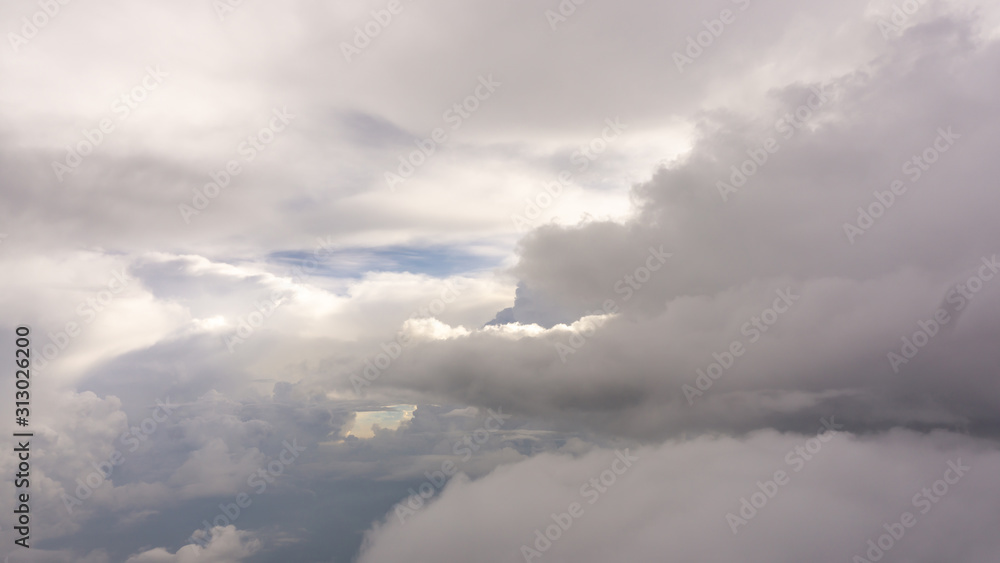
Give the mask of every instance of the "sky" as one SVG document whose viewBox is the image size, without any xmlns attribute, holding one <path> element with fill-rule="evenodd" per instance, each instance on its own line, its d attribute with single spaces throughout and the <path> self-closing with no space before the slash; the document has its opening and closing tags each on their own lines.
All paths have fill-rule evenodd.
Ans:
<svg viewBox="0 0 1000 563">
<path fill-rule="evenodd" d="M 714 0 L 710 2 L 563 0 L 491 2 L 180 0 L 169 2 L 14 0 L 0 6 L 0 352 L 4 366 L 0 413 L 10 433 L 0 456 L 0 556 L 7 562 L 99 563 L 334 562 L 604 563 L 609 561 L 994 563 L 1000 559 L 1000 347 L 1000 159 L 1000 5 L 986 0 Z"/>
</svg>

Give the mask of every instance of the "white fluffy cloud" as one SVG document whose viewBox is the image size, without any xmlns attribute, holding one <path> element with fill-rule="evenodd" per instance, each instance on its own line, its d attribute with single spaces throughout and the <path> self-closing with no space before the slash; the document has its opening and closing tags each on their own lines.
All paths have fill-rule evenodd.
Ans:
<svg viewBox="0 0 1000 563">
<path fill-rule="evenodd" d="M 173 554 L 162 548 L 152 549 L 132 556 L 127 559 L 126 563 L 191 563 L 198 562 L 225 563 L 243 561 L 260 549 L 261 544 L 251 533 L 237 530 L 232 526 L 212 528 L 210 539 L 206 546 L 192 545 L 185 546 Z"/>
</svg>

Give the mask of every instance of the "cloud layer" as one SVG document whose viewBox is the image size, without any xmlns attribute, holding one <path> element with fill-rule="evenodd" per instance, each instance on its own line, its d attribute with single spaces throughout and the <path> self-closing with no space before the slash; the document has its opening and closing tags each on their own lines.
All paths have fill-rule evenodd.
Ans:
<svg viewBox="0 0 1000 563">
<path fill-rule="evenodd" d="M 997 177 L 1000 10 L 979 1 L 717 2 L 513 2 L 477 5 L 448 0 L 330 5 L 308 0 L 280 4 L 185 1 L 153 6 L 107 0 L 88 3 L 7 3 L 0 10 L 6 43 L 0 51 L 0 266 L 0 333 L 27 325 L 32 331 L 31 551 L 14 546 L 18 532 L 0 522 L 0 555 L 18 561 L 152 562 L 221 561 L 635 561 L 828 560 L 997 561 L 996 497 L 1000 278 Z M 20 461 L 6 449 L 0 469 L 13 476 Z M 0 497 L 24 492 L 5 477 Z M 14 339 L 4 337 L 0 357 L 13 357 Z M 0 415 L 15 417 L 12 401 L 4 400 Z"/>
</svg>

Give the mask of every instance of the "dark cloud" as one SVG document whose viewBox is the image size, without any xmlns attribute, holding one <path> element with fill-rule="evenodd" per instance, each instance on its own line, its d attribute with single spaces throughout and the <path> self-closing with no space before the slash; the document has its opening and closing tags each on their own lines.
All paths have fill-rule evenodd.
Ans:
<svg viewBox="0 0 1000 563">
<path fill-rule="evenodd" d="M 998 171 L 989 153 L 999 114 L 983 92 L 981 69 L 996 64 L 996 46 L 972 42 L 968 22 L 944 20 L 909 31 L 884 59 L 873 61 L 866 73 L 848 73 L 823 84 L 790 86 L 774 92 L 775 110 L 763 116 L 707 116 L 691 153 L 634 189 L 637 217 L 624 225 L 606 222 L 539 229 L 521 241 L 519 262 L 512 270 L 533 294 L 501 317 L 519 321 L 518 311 L 541 303 L 576 310 L 575 318 L 599 310 L 608 299 L 623 312 L 596 329 L 583 320 L 574 328 L 586 331 L 573 347 L 568 330 L 552 330 L 533 338 L 508 339 L 489 332 L 440 342 L 409 356 L 389 381 L 476 404 L 503 404 L 516 411 L 648 438 L 709 429 L 743 432 L 766 427 L 801 430 L 800 422 L 836 412 L 856 431 L 903 424 L 917 428 L 966 426 L 993 436 L 997 399 L 991 373 L 997 359 L 994 347 L 975 335 L 996 334 L 996 293 L 985 278 L 956 294 L 955 288 L 980 272 L 989 277 L 999 234 L 991 217 L 996 198 L 992 185 Z M 912 360 L 894 366 L 889 352 L 902 356 L 905 342 L 938 311 L 942 292 L 970 312 L 951 316 Z M 716 182 L 728 181 L 733 167 L 750 160 L 769 137 L 778 147 L 741 188 L 724 201 Z M 895 199 L 869 229 L 850 243 L 843 224 L 859 222 L 857 209 L 877 202 Z M 695 387 L 697 373 L 718 362 L 734 364 L 708 390 L 699 388 L 690 406 L 682 386 Z M 766 318 L 767 334 L 744 324 L 771 308 L 778 290 L 796 295 L 787 313 Z M 653 247 L 673 252 L 660 271 L 641 272 Z M 717 360 L 736 340 L 746 348 L 743 357 Z M 798 130 L 784 116 L 812 104 Z M 899 196 L 889 191 L 897 178 L 908 189 Z M 929 150 L 934 164 L 911 162 Z"/>
</svg>

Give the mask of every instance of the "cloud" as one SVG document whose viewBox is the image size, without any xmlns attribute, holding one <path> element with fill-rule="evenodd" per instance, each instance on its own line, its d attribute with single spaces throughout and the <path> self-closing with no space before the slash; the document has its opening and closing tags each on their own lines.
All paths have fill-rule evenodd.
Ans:
<svg viewBox="0 0 1000 563">
<path fill-rule="evenodd" d="M 367 560 L 522 558 L 521 549 L 626 448 L 640 458 L 542 560 L 649 560 L 672 552 L 679 560 L 806 559 L 825 552 L 849 560 L 943 471 L 951 456 L 974 462 L 972 472 L 891 553 L 975 562 L 996 560 L 996 543 L 979 523 L 996 521 L 990 484 L 997 433 L 996 341 L 999 297 L 993 276 L 996 235 L 998 6 L 977 0 L 925 3 L 902 21 L 893 1 L 664 3 L 639 0 L 581 4 L 554 28 L 548 15 L 560 2 L 407 2 L 351 62 L 342 55 L 382 5 L 247 2 L 222 17 L 208 1 L 142 6 L 120 0 L 65 5 L 25 43 L 0 49 L 5 95 L 0 111 L 0 244 L 2 334 L 26 324 L 32 330 L 32 552 L 40 561 L 353 560 L 368 528 Z M 832 415 L 844 428 L 804 470 L 733 537 L 725 516 L 786 463 L 783 456 Z M 403 526 L 394 511 L 449 461 L 460 467 Z M 12 34 L 47 16 L 42 6 L 5 3 L 0 18 Z M 479 443 L 490 410 L 514 416 Z M 274 463 L 283 464 L 259 494 L 248 480 Z M 385 179 L 403 160 L 416 169 L 392 190 Z M 290 466 L 279 460 L 288 440 L 305 448 Z M 228 506 L 249 490 L 254 496 L 236 518 Z M 20 460 L 0 453 L 0 469 L 12 475 Z M 360 432 L 401 404 L 390 423 Z M 0 338 L 0 357 L 12 356 L 13 339 Z M 14 530 L 3 528 L 0 545 L 13 546 Z"/>
<path fill-rule="evenodd" d="M 970 277 L 993 276 L 995 179 L 1000 173 L 990 154 L 999 116 L 984 90 L 982 70 L 998 62 L 997 45 L 976 40 L 967 20 L 943 18 L 909 29 L 883 57 L 858 70 L 832 76 L 818 83 L 792 83 L 771 92 L 772 110 L 745 115 L 718 112 L 702 117 L 692 151 L 632 190 L 637 214 L 625 224 L 595 221 L 576 226 L 539 228 L 522 241 L 514 272 L 522 285 L 515 306 L 497 317 L 507 321 L 534 316 L 539 306 L 572 312 L 571 319 L 614 312 L 604 324 L 580 323 L 572 333 L 556 326 L 525 339 L 510 341 L 485 331 L 424 346 L 401 361 L 385 383 L 479 405 L 494 404 L 558 421 L 564 429 L 582 422 L 595 429 L 651 439 L 708 429 L 742 432 L 757 428 L 801 429 L 801 422 L 837 412 L 853 429 L 969 426 L 981 434 L 995 435 L 998 397 L 987 383 L 997 359 L 995 347 L 974 335 L 996 334 L 997 291 L 985 277 L 965 289 Z M 968 310 L 935 334 L 902 364 L 892 359 L 936 313 L 944 296 Z M 866 225 L 853 241 L 844 225 Z M 661 264 L 652 257 L 654 252 L 673 254 Z M 712 380 L 698 374 L 713 369 Z"/>
<path fill-rule="evenodd" d="M 861 438 L 840 432 L 821 435 L 799 435 L 760 430 L 743 439 L 708 437 L 628 450 L 596 449 L 584 455 L 542 454 L 514 466 L 506 466 L 475 482 L 454 481 L 435 502 L 401 525 L 392 518 L 370 531 L 359 563 L 375 563 L 404 560 L 485 561 L 571 561 L 585 563 L 613 560 L 648 561 L 668 552 L 674 561 L 728 561 L 733 559 L 790 562 L 811 558 L 821 561 L 848 561 L 857 555 L 865 558 L 869 540 L 890 546 L 891 558 L 930 563 L 938 560 L 988 561 L 1000 554 L 1000 546 L 988 523 L 996 520 L 995 497 L 987 483 L 1000 464 L 996 444 L 949 433 L 919 434 L 900 430 Z M 895 523 L 908 511 L 914 519 L 898 539 L 879 539 Z M 962 530 L 960 543 L 940 541 L 942 534 Z M 969 468 L 960 477 L 948 463 Z"/>
<path fill-rule="evenodd" d="M 233 526 L 212 528 L 210 540 L 206 548 L 193 544 L 184 546 L 173 554 L 162 548 L 153 549 L 136 554 L 128 558 L 126 563 L 176 563 L 215 562 L 219 563 L 239 561 L 243 561 L 261 549 L 261 544 L 252 533 L 238 530 Z"/>
</svg>

